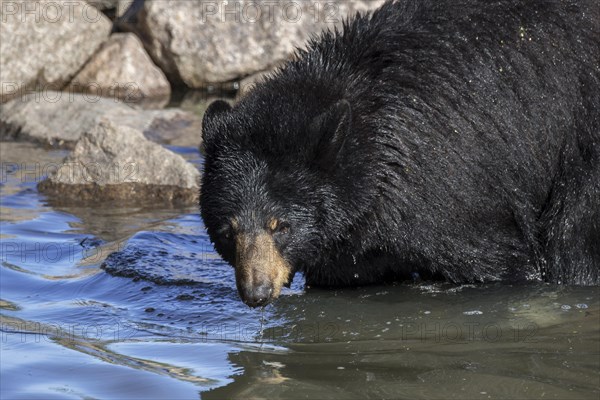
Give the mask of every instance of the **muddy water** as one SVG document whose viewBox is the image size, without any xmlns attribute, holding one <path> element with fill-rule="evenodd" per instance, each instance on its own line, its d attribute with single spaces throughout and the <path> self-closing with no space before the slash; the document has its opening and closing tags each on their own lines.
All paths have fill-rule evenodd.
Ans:
<svg viewBox="0 0 600 400">
<path fill-rule="evenodd" d="M 597 399 L 600 395 L 600 296 L 597 288 L 566 287 L 547 285 L 476 285 L 456 286 L 440 284 L 391 285 L 339 291 L 304 290 L 301 276 L 297 276 L 291 288 L 274 304 L 262 310 L 248 309 L 237 297 L 232 270 L 213 252 L 196 209 L 147 209 L 109 205 L 100 209 L 55 207 L 34 188 L 44 165 L 60 162 L 65 152 L 43 150 L 31 145 L 2 143 L 1 228 L 2 248 L 0 272 L 1 356 L 1 399 L 159 398 L 186 399 L 310 398 L 355 399 L 373 398 L 474 399 L 520 398 Z M 199 165 L 202 157 L 192 148 L 173 149 Z"/>
</svg>

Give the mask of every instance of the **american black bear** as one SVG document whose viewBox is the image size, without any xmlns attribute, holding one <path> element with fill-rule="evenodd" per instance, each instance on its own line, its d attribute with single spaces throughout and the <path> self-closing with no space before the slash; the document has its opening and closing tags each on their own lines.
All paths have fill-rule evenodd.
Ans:
<svg viewBox="0 0 600 400">
<path fill-rule="evenodd" d="M 597 0 L 461 0 L 451 1 L 401 0 L 388 2 L 372 14 L 358 15 L 338 30 L 325 32 L 232 107 L 222 101 L 212 103 L 202 120 L 205 151 L 201 211 L 209 235 L 220 255 L 235 267 L 238 291 L 248 306 L 262 306 L 277 297 L 296 271 L 303 271 L 308 285 L 333 287 L 362 285 L 404 279 L 418 273 L 424 279 L 445 279 L 453 282 L 532 281 L 592 285 L 599 284 L 600 252 L 600 13 Z"/>
</svg>

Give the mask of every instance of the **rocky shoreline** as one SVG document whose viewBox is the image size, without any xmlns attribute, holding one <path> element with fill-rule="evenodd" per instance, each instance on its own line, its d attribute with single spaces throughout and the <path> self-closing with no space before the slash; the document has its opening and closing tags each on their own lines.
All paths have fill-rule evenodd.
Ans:
<svg viewBox="0 0 600 400">
<path fill-rule="evenodd" d="M 229 94 L 236 92 L 242 94 L 266 73 L 294 55 L 295 48 L 323 29 L 339 27 L 344 19 L 357 12 L 377 8 L 384 0 L 318 0 L 309 2 L 260 0 L 242 0 L 205 2 L 148 0 L 56 1 L 47 0 L 25 1 L 0 0 L 2 23 L 0 27 L 0 141 L 26 141 L 49 147 L 73 150 L 60 167 L 39 184 L 39 189 L 55 202 L 77 202 L 86 204 L 101 201 L 118 201 L 128 203 L 150 202 L 188 204 L 197 202 L 200 185 L 198 168 L 163 146 L 201 147 L 201 114 L 205 106 L 198 107 L 198 98 L 190 98 L 192 112 L 179 108 L 166 108 L 174 90 L 212 90 L 221 88 Z M 137 167 L 135 180 L 124 180 L 123 173 L 115 180 L 105 176 L 107 171 L 119 171 L 124 165 Z M 64 168 L 78 166 L 79 175 L 66 174 Z"/>
</svg>

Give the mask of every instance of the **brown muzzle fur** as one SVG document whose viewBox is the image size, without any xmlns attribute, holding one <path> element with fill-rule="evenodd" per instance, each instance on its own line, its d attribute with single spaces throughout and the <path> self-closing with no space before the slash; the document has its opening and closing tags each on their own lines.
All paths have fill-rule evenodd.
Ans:
<svg viewBox="0 0 600 400">
<path fill-rule="evenodd" d="M 292 270 L 289 264 L 281 255 L 275 244 L 271 235 L 266 232 L 262 232 L 256 235 L 240 234 L 236 235 L 236 277 L 237 285 L 240 295 L 246 304 L 253 307 L 265 305 L 279 296 L 282 286 L 288 282 Z"/>
</svg>

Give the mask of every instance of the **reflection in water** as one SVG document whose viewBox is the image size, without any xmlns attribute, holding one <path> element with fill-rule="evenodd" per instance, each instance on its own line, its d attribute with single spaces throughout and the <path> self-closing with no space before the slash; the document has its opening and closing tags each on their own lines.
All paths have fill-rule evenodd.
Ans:
<svg viewBox="0 0 600 400">
<path fill-rule="evenodd" d="M 0 320 L 2 324 L 4 332 L 8 333 L 12 335 L 16 334 L 38 336 L 43 335 L 45 340 L 51 340 L 67 348 L 75 350 L 95 357 L 107 363 L 121 365 L 162 375 L 167 375 L 176 379 L 203 385 L 207 385 L 213 382 L 209 379 L 198 376 L 191 375 L 189 369 L 147 359 L 127 356 L 109 349 L 106 342 L 89 340 L 92 339 L 86 334 L 81 337 L 80 332 L 66 330 L 59 326 L 47 325 L 5 316 L 0 316 Z M 39 337 L 35 340 L 39 341 Z"/>
<path fill-rule="evenodd" d="M 314 300 L 312 292 L 303 298 L 302 313 L 306 321 L 317 321 L 325 310 L 342 316 L 343 321 L 325 316 L 322 323 L 306 323 L 302 329 L 294 325 L 298 332 L 306 332 L 298 342 L 287 343 L 288 352 L 284 354 L 250 351 L 232 354 L 230 361 L 243 367 L 246 373 L 237 377 L 233 384 L 209 392 L 204 398 L 293 397 L 295 393 L 307 393 L 310 397 L 347 398 L 478 398 L 484 393 L 496 398 L 577 398 L 598 396 L 598 297 L 593 297 L 594 309 L 580 307 L 574 313 L 565 313 L 563 305 L 590 297 L 586 290 L 558 290 L 531 287 L 508 288 L 498 286 L 490 295 L 484 286 L 466 293 L 421 294 L 421 303 L 415 305 L 414 298 L 419 288 L 408 288 L 406 295 L 384 294 L 377 296 L 376 289 L 360 290 L 368 301 L 353 301 L 353 294 L 338 293 L 337 306 L 329 295 Z M 464 313 L 469 304 L 482 312 L 474 316 Z M 547 302 L 544 297 L 548 292 L 559 303 Z M 293 324 L 294 316 L 288 315 L 288 325 Z"/>
</svg>

